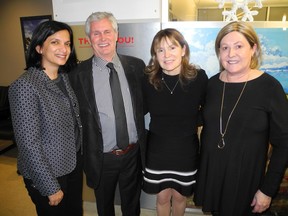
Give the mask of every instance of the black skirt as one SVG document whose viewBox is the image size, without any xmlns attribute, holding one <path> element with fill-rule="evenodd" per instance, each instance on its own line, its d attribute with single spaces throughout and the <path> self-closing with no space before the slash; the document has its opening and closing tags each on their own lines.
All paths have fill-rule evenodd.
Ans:
<svg viewBox="0 0 288 216">
<path fill-rule="evenodd" d="M 144 172 L 144 179 L 143 190 L 147 193 L 156 194 L 165 189 L 170 188 L 174 189 L 184 196 L 189 196 L 193 194 L 196 181 L 196 176 L 198 164 L 198 154 L 199 142 L 196 134 L 184 137 L 169 137 L 159 136 L 149 132 L 148 139 L 148 144 L 146 160 L 146 166 Z"/>
</svg>

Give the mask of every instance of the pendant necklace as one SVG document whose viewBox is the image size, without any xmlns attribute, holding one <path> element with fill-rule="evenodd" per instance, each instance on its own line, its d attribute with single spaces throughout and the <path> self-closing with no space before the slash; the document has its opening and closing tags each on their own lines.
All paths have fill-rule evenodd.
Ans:
<svg viewBox="0 0 288 216">
<path fill-rule="evenodd" d="M 167 84 L 163 76 L 163 71 L 162 73 L 162 79 L 161 79 L 164 84 L 168 90 L 169 90 L 171 95 L 173 94 L 175 89 L 179 82 L 179 77 L 176 83 L 172 89 L 172 91 L 170 88 Z"/>
<path fill-rule="evenodd" d="M 225 146 L 225 142 L 224 137 L 227 131 L 227 130 L 231 117 L 241 98 L 245 88 L 248 81 L 248 78 L 246 82 L 245 82 L 243 87 L 237 100 L 228 117 L 226 125 L 224 131 L 223 130 L 222 120 L 223 106 L 225 94 L 225 90 L 226 82 L 224 82 L 223 87 L 222 96 L 220 112 L 220 117 L 219 121 L 220 125 L 220 133 L 221 137 L 219 143 L 218 142 L 218 147 L 219 149 L 223 149 Z"/>
</svg>

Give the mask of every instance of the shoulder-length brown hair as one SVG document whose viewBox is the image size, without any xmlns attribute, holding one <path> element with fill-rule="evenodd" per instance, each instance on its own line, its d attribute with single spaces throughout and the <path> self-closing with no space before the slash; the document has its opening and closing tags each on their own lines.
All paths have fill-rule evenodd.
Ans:
<svg viewBox="0 0 288 216">
<path fill-rule="evenodd" d="M 156 56 L 156 51 L 159 47 L 162 41 L 168 39 L 176 46 L 181 46 L 183 49 L 185 46 L 185 53 L 183 57 L 182 56 L 181 70 L 179 75 L 179 79 L 182 86 L 197 76 L 197 70 L 195 65 L 189 63 L 190 57 L 190 51 L 189 46 L 183 35 L 177 30 L 173 28 L 168 28 L 159 31 L 154 37 L 152 43 L 150 50 L 151 58 L 149 64 L 145 69 L 145 73 L 148 74 L 148 78 L 150 83 L 158 90 L 162 88 L 162 83 L 161 76 L 162 70 Z"/>
<path fill-rule="evenodd" d="M 235 21 L 229 23 L 220 30 L 216 38 L 215 45 L 215 51 L 218 58 L 219 59 L 220 47 L 222 39 L 228 34 L 235 31 L 241 33 L 247 40 L 250 45 L 251 49 L 255 44 L 256 46 L 256 50 L 251 60 L 250 67 L 252 69 L 257 69 L 261 66 L 262 60 L 262 52 L 260 42 L 258 37 L 254 29 L 251 25 L 246 22 L 240 21 Z M 220 61 L 219 60 L 220 71 L 220 72 L 224 70 L 224 68 Z"/>
</svg>

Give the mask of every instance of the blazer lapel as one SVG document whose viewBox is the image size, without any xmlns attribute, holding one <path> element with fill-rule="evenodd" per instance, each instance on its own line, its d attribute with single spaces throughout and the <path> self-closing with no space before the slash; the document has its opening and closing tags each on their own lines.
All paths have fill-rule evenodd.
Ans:
<svg viewBox="0 0 288 216">
<path fill-rule="evenodd" d="M 95 96 L 93 83 L 92 68 L 92 58 L 90 58 L 85 64 L 81 70 L 78 74 L 79 81 L 81 84 L 82 91 L 84 92 L 85 98 L 85 99 L 89 105 L 87 108 L 91 110 L 95 119 L 99 125 L 99 128 L 101 128 L 100 119 L 98 113 L 98 108 L 97 108 Z M 81 98 L 79 101 L 81 102 Z"/>
<path fill-rule="evenodd" d="M 46 86 L 49 90 L 54 92 L 59 95 L 64 96 L 64 94 L 61 90 L 55 83 L 53 80 L 52 80 L 43 72 L 41 76 L 42 76 L 41 78 L 43 79 L 46 84 Z M 60 77 L 60 74 L 59 75 Z"/>
<path fill-rule="evenodd" d="M 69 82 L 69 79 L 67 74 L 61 74 L 61 76 L 62 78 L 66 89 L 69 97 L 72 102 L 74 102 L 76 97 L 75 93 L 73 91 L 71 86 Z"/>
</svg>

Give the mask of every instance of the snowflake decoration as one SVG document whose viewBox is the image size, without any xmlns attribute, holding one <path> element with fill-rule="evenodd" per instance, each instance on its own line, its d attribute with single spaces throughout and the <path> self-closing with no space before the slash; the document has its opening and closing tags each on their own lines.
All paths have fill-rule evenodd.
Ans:
<svg viewBox="0 0 288 216">
<path fill-rule="evenodd" d="M 225 21 L 237 21 L 238 19 L 236 13 L 239 8 L 243 10 L 244 15 L 243 15 L 241 20 L 243 21 L 247 21 L 248 20 L 252 22 L 255 19 L 252 17 L 258 14 L 258 11 L 253 10 L 251 11 L 248 7 L 248 3 L 251 2 L 255 2 L 255 7 L 262 8 L 262 0 L 216 0 L 216 2 L 219 2 L 219 8 L 223 8 L 225 3 L 228 2 L 232 2 L 233 5 L 231 10 L 229 11 L 224 11 L 223 10 L 222 15 L 226 16 Z"/>
</svg>

